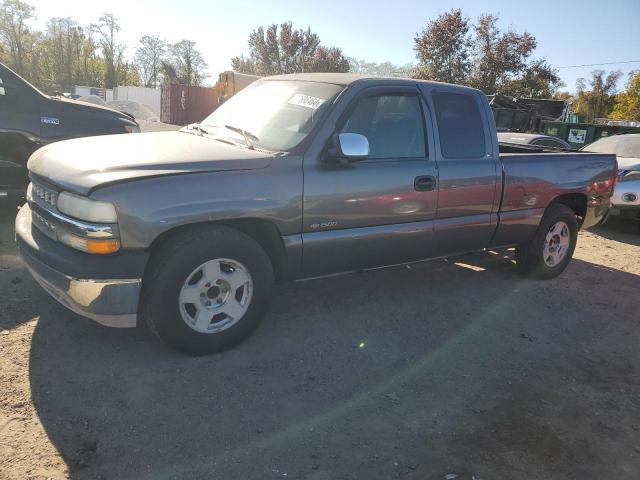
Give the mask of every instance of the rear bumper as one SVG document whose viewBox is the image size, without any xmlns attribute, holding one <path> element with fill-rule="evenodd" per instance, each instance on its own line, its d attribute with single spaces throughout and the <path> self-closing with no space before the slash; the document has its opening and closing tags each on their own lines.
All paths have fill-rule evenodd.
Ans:
<svg viewBox="0 0 640 480">
<path fill-rule="evenodd" d="M 58 265 L 77 264 L 86 258 L 88 265 L 95 267 L 95 257 L 61 245 L 32 229 L 30 208 L 27 204 L 20 209 L 16 220 L 16 239 L 20 254 L 32 276 L 52 297 L 74 312 L 107 326 L 123 328 L 136 326 L 138 305 L 142 281 L 142 269 L 132 278 L 103 278 L 104 269 L 96 270 L 94 276 L 89 272 L 79 275 L 61 271 Z M 101 257 L 99 261 L 111 263 L 109 270 L 114 271 L 114 264 L 122 262 L 128 264 L 126 273 L 131 273 L 131 255 L 124 253 L 119 255 Z"/>
<path fill-rule="evenodd" d="M 609 204 L 605 205 L 589 206 L 588 205 L 585 217 L 582 222 L 581 229 L 585 229 L 590 228 L 601 223 L 605 219 L 608 214 L 609 208 Z"/>
</svg>

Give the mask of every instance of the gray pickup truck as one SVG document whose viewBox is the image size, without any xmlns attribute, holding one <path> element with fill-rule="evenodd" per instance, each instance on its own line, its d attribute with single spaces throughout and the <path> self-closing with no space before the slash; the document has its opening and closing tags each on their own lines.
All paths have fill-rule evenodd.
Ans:
<svg viewBox="0 0 640 480">
<path fill-rule="evenodd" d="M 60 142 L 38 150 L 30 157 L 28 201 L 16 218 L 17 240 L 22 257 L 36 280 L 55 298 L 75 312 L 109 326 L 132 327 L 145 322 L 160 338 L 181 351 L 199 354 L 224 350 L 246 338 L 257 326 L 273 294 L 273 283 L 369 269 L 476 251 L 515 246 L 518 269 L 542 279 L 560 275 L 572 257 L 579 229 L 595 225 L 606 213 L 616 178 L 616 156 L 607 154 L 530 152 L 526 154 L 500 154 L 491 109 L 479 90 L 432 82 L 361 77 L 347 74 L 301 74 L 265 78 L 244 89 L 199 124 L 174 132 L 87 138 Z"/>
</svg>

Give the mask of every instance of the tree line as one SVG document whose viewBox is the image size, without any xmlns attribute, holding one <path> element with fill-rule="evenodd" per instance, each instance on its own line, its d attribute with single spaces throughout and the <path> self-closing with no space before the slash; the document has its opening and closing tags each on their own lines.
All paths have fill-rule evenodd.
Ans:
<svg viewBox="0 0 640 480">
<path fill-rule="evenodd" d="M 590 120 L 603 117 L 633 120 L 640 120 L 640 72 L 632 72 L 626 89 L 620 93 L 615 92 L 621 75 L 619 71 L 605 72 L 601 70 L 594 71 L 590 80 L 578 79 L 574 95 L 559 89 L 565 86 L 559 77 L 558 70 L 552 67 L 546 59 L 534 56 L 537 45 L 536 37 L 528 31 L 500 30 L 498 15 L 483 14 L 474 22 L 459 9 L 453 9 L 428 22 L 414 37 L 414 48 L 417 59 L 417 64 L 396 65 L 390 62 L 376 63 L 345 56 L 340 48 L 323 46 L 318 35 L 308 29 L 294 29 L 291 21 L 258 28 L 249 33 L 249 55 L 232 57 L 233 70 L 243 73 L 265 75 L 310 72 L 349 72 L 391 77 L 408 77 L 466 85 L 480 89 L 489 95 L 500 94 L 511 97 L 554 98 L 571 102 L 573 111 Z"/>
<path fill-rule="evenodd" d="M 294 28 L 292 21 L 259 27 L 249 32 L 248 54 L 231 57 L 232 68 L 239 73 L 267 75 L 308 72 L 349 72 L 380 76 L 408 77 L 468 85 L 482 90 L 488 94 L 500 94 L 513 97 L 556 98 L 572 102 L 573 110 L 591 119 L 606 117 L 640 120 L 640 72 L 632 72 L 625 90 L 619 93 L 615 90 L 622 73 L 595 70 L 589 80 L 579 78 L 574 95 L 559 90 L 564 86 L 556 69 L 544 58 L 536 56 L 537 40 L 531 32 L 499 29 L 499 15 L 483 14 L 473 21 L 459 9 L 452 9 L 427 22 L 423 29 L 415 34 L 413 47 L 418 61 L 414 64 L 396 65 L 390 62 L 375 63 L 345 55 L 340 47 L 323 45 L 319 35 L 310 29 Z M 119 39 L 120 26 L 114 14 L 105 13 L 93 24 L 84 27 L 72 18 L 50 18 L 44 31 L 33 30 L 29 25 L 36 15 L 35 8 L 22 0 L 0 0 L 0 60 L 44 91 L 70 91 L 74 84 L 110 88 L 119 85 L 137 85 L 156 87 L 165 82 L 199 85 L 208 78 L 207 65 L 195 42 L 187 39 L 171 44 L 156 35 L 142 35 L 130 61 L 125 55 L 126 46 Z"/>
<path fill-rule="evenodd" d="M 554 97 L 572 103 L 572 110 L 589 121 L 605 118 L 620 120 L 631 120 L 640 121 L 640 71 L 630 71 L 624 91 L 617 92 L 617 84 L 623 74 L 619 71 L 612 71 L 596 70 L 592 72 L 589 80 L 583 78 L 577 79 L 576 93 L 572 95 L 567 92 L 558 92 Z"/>
<path fill-rule="evenodd" d="M 156 87 L 164 81 L 198 86 L 207 76 L 207 65 L 193 41 L 185 39 L 171 45 L 158 36 L 146 35 L 141 37 L 132 61 L 127 60 L 125 53 L 126 45 L 120 41 L 120 26 L 116 17 L 110 13 L 105 13 L 95 23 L 82 27 L 75 19 L 68 17 L 55 17 L 48 20 L 44 31 L 33 30 L 29 25 L 36 15 L 35 8 L 22 0 L 0 0 L 0 60 L 42 90 L 49 93 L 69 91 L 76 85 L 110 88 L 120 85 Z"/>
</svg>

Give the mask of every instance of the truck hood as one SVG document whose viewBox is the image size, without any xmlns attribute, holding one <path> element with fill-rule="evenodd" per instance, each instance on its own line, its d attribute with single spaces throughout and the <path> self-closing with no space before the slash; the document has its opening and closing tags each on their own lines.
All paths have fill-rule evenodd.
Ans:
<svg viewBox="0 0 640 480">
<path fill-rule="evenodd" d="M 111 135 L 83 138 L 57 142 L 46 146 L 33 153 L 28 162 L 29 171 L 64 189 L 85 195 L 101 186 L 148 177 L 190 173 L 256 169 L 268 167 L 274 155 L 222 143 L 210 137 L 202 137 L 182 132 L 159 132 L 153 133 Z"/>
<path fill-rule="evenodd" d="M 61 97 L 48 97 L 53 101 L 61 103 L 78 110 L 83 111 L 98 111 L 131 121 L 135 121 L 133 115 L 118 110 L 108 105 L 100 105 L 83 101 Z"/>
</svg>

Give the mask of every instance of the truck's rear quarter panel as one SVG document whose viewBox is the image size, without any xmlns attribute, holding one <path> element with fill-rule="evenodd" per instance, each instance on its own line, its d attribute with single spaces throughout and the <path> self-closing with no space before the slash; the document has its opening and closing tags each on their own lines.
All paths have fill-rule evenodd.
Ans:
<svg viewBox="0 0 640 480">
<path fill-rule="evenodd" d="M 504 154 L 500 156 L 502 162 L 504 187 L 500 215 L 500 221 L 492 245 L 497 246 L 530 241 L 534 234 L 547 206 L 560 197 L 571 195 L 586 203 L 587 213 L 604 213 L 608 205 L 617 168 L 615 155 L 604 154 L 572 153 L 559 153 L 541 154 Z"/>
</svg>

